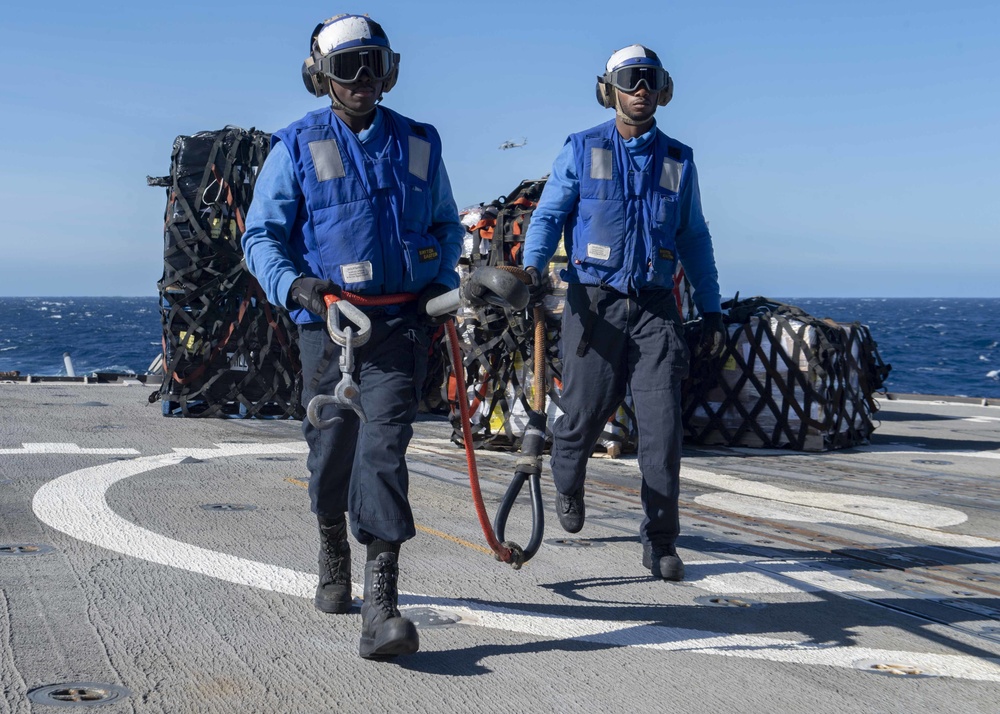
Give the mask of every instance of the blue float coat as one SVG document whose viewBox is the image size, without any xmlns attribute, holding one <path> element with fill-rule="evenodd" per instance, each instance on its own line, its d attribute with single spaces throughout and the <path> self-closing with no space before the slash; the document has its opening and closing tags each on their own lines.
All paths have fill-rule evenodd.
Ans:
<svg viewBox="0 0 1000 714">
<path fill-rule="evenodd" d="M 524 265 L 543 270 L 555 252 L 564 229 L 579 210 L 581 191 L 578 164 L 571 137 L 566 143 L 554 162 L 552 170 L 527 231 L 523 257 Z M 694 289 L 694 300 L 701 312 L 719 312 L 721 299 L 711 237 L 702 212 L 696 167 L 692 159 L 686 162 L 685 176 L 681 186 L 675 242 L 679 258 Z M 618 138 L 639 170 L 645 170 L 653 154 L 659 132 L 655 124 L 649 131 L 633 139 Z M 645 261 L 637 261 L 628 277 L 629 287 L 638 288 L 656 285 L 651 282 Z M 566 270 L 563 277 L 569 282 L 598 282 L 576 270 Z"/>
<path fill-rule="evenodd" d="M 305 197 L 289 148 L 279 141 L 275 145 L 265 161 L 255 185 L 253 202 L 248 212 L 246 228 L 242 241 L 248 267 L 261 284 L 269 301 L 290 308 L 297 307 L 288 302 L 291 283 L 300 276 L 326 277 L 309 268 L 301 235 L 301 224 L 307 217 L 304 205 Z M 458 287 L 459 277 L 455 270 L 466 231 L 459 221 L 457 209 L 443 161 L 432 162 L 429 174 L 431 215 L 428 233 L 438 239 L 441 269 L 431 282 L 438 282 L 450 288 Z M 371 126 L 356 136 L 370 157 L 376 158 L 390 141 L 391 123 L 383 109 L 379 106 Z M 320 320 L 306 311 L 297 311 L 294 318 L 300 323 Z M 385 292 L 399 291 L 391 288 Z"/>
</svg>

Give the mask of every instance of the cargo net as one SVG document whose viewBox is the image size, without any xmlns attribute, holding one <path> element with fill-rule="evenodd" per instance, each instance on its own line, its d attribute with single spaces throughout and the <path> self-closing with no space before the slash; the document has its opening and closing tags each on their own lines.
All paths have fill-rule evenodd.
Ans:
<svg viewBox="0 0 1000 714">
<path fill-rule="evenodd" d="M 534 310 L 512 311 L 492 306 L 476 309 L 465 309 L 459 314 L 458 323 L 467 395 L 470 405 L 470 425 L 475 447 L 499 450 L 517 450 L 523 437 L 534 396 Z M 510 195 L 462 211 L 462 220 L 468 231 L 460 267 L 463 276 L 481 266 L 522 266 L 523 239 L 545 183 L 544 179 L 524 180 Z M 558 347 L 566 285 L 558 275 L 567 260 L 561 243 L 550 265 L 549 280 L 553 289 L 543 300 L 546 340 L 546 415 L 549 434 L 556 418 L 561 415 L 562 367 Z M 612 456 L 636 450 L 637 433 L 631 399 L 627 397 L 608 421 L 596 447 Z M 450 361 L 444 363 L 444 390 L 450 407 L 450 418 L 453 428 L 452 441 L 463 445 L 461 418 L 457 400 L 457 383 L 452 373 Z M 675 277 L 675 295 L 681 315 L 694 314 L 690 285 L 680 269 Z M 439 354 L 448 348 L 442 341 Z"/>
<path fill-rule="evenodd" d="M 702 363 L 694 359 L 690 377 L 683 382 L 682 416 L 687 443 L 780 448 L 808 451 L 820 451 L 866 444 L 875 427 L 872 418 L 878 407 L 873 394 L 882 387 L 892 366 L 883 362 L 868 327 L 857 322 L 846 324 L 813 317 L 796 307 L 759 297 L 723 304 L 730 338 L 720 362 Z M 689 342 L 695 341 L 701 325 L 699 321 L 686 324 Z"/>
<path fill-rule="evenodd" d="M 245 268 L 240 240 L 245 229 L 244 218 L 251 201 L 255 179 L 269 149 L 269 134 L 230 126 L 222 130 L 177 137 L 173 145 L 170 176 L 146 179 L 149 185 L 167 188 L 164 234 L 164 273 L 158 284 L 163 332 L 164 378 L 159 391 L 150 396 L 151 403 L 162 398 L 164 415 L 192 417 L 233 417 L 302 418 L 301 380 L 295 328 L 285 310 L 269 305 L 258 282 Z"/>
</svg>

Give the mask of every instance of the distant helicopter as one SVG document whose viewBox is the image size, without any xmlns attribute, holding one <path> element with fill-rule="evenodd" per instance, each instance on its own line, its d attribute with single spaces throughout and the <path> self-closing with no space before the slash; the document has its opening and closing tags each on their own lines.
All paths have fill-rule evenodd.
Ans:
<svg viewBox="0 0 1000 714">
<path fill-rule="evenodd" d="M 519 143 L 512 140 L 507 140 L 498 146 L 499 150 L 507 150 L 509 149 L 523 147 L 527 142 L 526 138 L 522 137 L 521 141 Z"/>
</svg>

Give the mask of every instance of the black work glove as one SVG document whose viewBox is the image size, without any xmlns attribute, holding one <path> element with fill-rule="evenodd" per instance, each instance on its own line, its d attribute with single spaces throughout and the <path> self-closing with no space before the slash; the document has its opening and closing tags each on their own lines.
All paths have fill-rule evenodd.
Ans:
<svg viewBox="0 0 1000 714">
<path fill-rule="evenodd" d="M 440 325 L 446 323 L 454 316 L 450 313 L 445 313 L 441 315 L 433 316 L 427 314 L 427 305 L 430 300 L 450 292 L 451 289 L 440 283 L 431 283 L 419 294 L 417 306 L 417 312 L 421 316 L 431 325 Z"/>
<path fill-rule="evenodd" d="M 529 306 L 534 306 L 540 303 L 548 289 L 548 276 L 539 272 L 534 266 L 528 266 L 525 271 L 531 279 L 531 283 L 528 285 L 529 291 Z"/>
<path fill-rule="evenodd" d="M 324 296 L 331 293 L 336 295 L 340 295 L 340 287 L 331 281 L 310 277 L 300 277 L 293 281 L 289 293 L 292 300 L 310 312 L 325 319 L 327 314 L 327 308 Z"/>
<path fill-rule="evenodd" d="M 728 333 L 723 323 L 722 314 L 718 312 L 703 313 L 700 339 L 698 346 L 698 356 L 707 359 L 717 359 L 721 357 L 727 345 Z"/>
</svg>

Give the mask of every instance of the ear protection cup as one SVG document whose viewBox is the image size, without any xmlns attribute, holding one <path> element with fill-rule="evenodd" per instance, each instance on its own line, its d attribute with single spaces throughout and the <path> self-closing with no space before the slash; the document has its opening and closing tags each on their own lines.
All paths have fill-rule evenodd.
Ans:
<svg viewBox="0 0 1000 714">
<path fill-rule="evenodd" d="M 329 84 L 327 79 L 324 75 L 311 73 L 310 70 L 314 65 L 314 60 L 311 55 L 303 62 L 301 71 L 304 84 L 308 92 L 313 95 L 319 97 L 327 96 L 329 89 Z"/>
<path fill-rule="evenodd" d="M 614 106 L 613 87 L 608 83 L 606 83 L 602 77 L 598 76 L 596 86 L 596 98 L 598 103 L 605 108 L 613 108 Z"/>
<path fill-rule="evenodd" d="M 319 74 L 312 74 L 310 71 L 314 64 L 314 50 L 316 41 L 319 34 L 328 23 L 341 16 L 336 16 L 318 24 L 311 34 L 309 46 L 309 56 L 304 60 L 301 71 L 304 84 L 308 92 L 313 95 L 319 97 L 325 96 L 328 92 L 328 83 L 325 77 Z"/>
<path fill-rule="evenodd" d="M 668 72 L 667 75 L 667 87 L 659 93 L 657 105 L 661 107 L 667 105 L 670 101 L 672 99 L 674 86 L 673 81 Z"/>
</svg>

